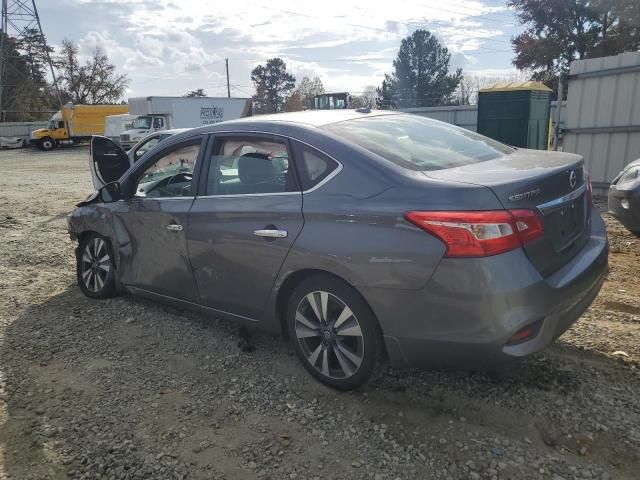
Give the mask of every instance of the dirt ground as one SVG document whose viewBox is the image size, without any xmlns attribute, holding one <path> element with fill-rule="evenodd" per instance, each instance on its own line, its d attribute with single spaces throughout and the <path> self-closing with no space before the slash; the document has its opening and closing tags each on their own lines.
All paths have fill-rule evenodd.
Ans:
<svg viewBox="0 0 640 480">
<path fill-rule="evenodd" d="M 496 372 L 436 371 L 391 371 L 377 384 L 358 392 L 340 393 L 325 388 L 308 377 L 285 340 L 257 334 L 254 352 L 244 353 L 238 348 L 237 328 L 231 324 L 129 296 L 103 301 L 86 299 L 75 284 L 73 246 L 66 233 L 65 215 L 91 191 L 86 147 L 44 153 L 32 150 L 0 151 L 0 479 L 181 479 L 411 479 L 640 479 L 640 242 L 606 214 L 611 245 L 610 274 L 599 297 L 580 321 L 548 350 Z"/>
</svg>

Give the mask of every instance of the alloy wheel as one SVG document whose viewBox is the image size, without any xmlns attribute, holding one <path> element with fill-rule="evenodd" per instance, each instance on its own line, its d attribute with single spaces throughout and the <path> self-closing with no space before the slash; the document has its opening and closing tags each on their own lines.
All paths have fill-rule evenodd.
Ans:
<svg viewBox="0 0 640 480">
<path fill-rule="evenodd" d="M 337 296 L 325 291 L 313 291 L 301 299 L 295 312 L 295 333 L 302 351 L 308 362 L 323 376 L 336 379 L 344 379 L 353 376 L 358 370 L 363 360 L 365 347 L 363 333 L 356 317 L 349 306 Z"/>
<path fill-rule="evenodd" d="M 107 281 L 108 276 L 111 269 L 111 260 L 106 243 L 102 238 L 96 237 L 88 241 L 82 253 L 81 264 L 81 274 L 84 285 L 89 292 L 96 293 L 103 289 Z"/>
</svg>

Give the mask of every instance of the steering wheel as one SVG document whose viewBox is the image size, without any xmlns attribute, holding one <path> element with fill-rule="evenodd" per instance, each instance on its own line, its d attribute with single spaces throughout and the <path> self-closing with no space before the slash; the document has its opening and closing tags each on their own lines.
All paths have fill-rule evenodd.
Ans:
<svg viewBox="0 0 640 480">
<path fill-rule="evenodd" d="M 147 192 L 147 196 L 154 197 L 176 196 L 183 195 L 191 189 L 191 183 L 193 176 L 191 172 L 181 172 L 162 180 L 150 190 Z M 185 182 L 188 184 L 183 187 L 180 193 L 170 189 L 171 184 L 180 183 Z M 157 192 L 157 194 L 153 194 L 152 192 Z"/>
<path fill-rule="evenodd" d="M 178 179 L 182 182 L 191 182 L 193 177 L 192 173 L 190 172 L 181 172 L 179 173 L 174 175 L 168 178 L 167 183 L 166 181 L 165 187 L 168 187 Z"/>
</svg>

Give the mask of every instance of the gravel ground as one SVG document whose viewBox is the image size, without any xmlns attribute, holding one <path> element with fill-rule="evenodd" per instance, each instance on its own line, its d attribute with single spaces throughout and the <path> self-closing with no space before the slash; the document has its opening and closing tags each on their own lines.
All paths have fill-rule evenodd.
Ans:
<svg viewBox="0 0 640 480">
<path fill-rule="evenodd" d="M 537 356 L 493 372 L 429 371 L 388 372 L 378 384 L 358 392 L 340 393 L 325 388 L 308 377 L 285 340 L 257 334 L 254 353 L 243 353 L 238 347 L 238 329 L 231 324 L 129 296 L 95 302 L 84 297 L 75 284 L 73 246 L 66 234 L 65 215 L 91 191 L 85 147 L 45 153 L 27 150 L 0 152 L 0 478 L 18 479 L 182 479 L 425 479 L 638 479 L 640 468 L 640 242 L 606 215 L 612 245 L 611 272 L 600 296 L 582 319 L 553 346 Z"/>
</svg>

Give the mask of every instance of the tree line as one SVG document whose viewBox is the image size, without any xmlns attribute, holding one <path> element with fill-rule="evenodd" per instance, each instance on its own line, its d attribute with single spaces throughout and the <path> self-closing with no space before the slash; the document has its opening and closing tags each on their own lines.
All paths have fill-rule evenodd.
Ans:
<svg viewBox="0 0 640 480">
<path fill-rule="evenodd" d="M 559 75 L 568 72 L 571 61 L 606 56 L 640 49 L 640 0 L 507 0 L 506 5 L 512 9 L 526 31 L 510 39 L 515 56 L 511 62 L 521 73 L 515 77 L 519 80 L 536 80 L 544 83 L 557 93 Z M 464 75 L 461 68 L 450 71 L 451 54 L 429 30 L 418 29 L 402 41 L 391 73 L 387 73 L 379 87 L 367 87 L 361 95 L 352 96 L 351 107 L 368 106 L 382 108 L 398 108 L 469 104 L 476 102 L 478 90 L 486 84 L 501 80 Z M 299 87 L 295 89 L 295 78 L 287 72 L 285 61 L 274 57 L 252 71 L 252 77 L 256 90 L 254 101 L 259 113 L 300 110 L 313 107 L 307 95 L 309 79 L 305 77 Z M 315 78 L 315 94 L 324 93 L 320 79 Z"/>
<path fill-rule="evenodd" d="M 520 72 L 517 79 L 540 80 L 556 91 L 559 75 L 567 72 L 573 60 L 612 55 L 640 49 L 640 0 L 505 0 L 526 30 L 510 40 L 515 55 L 512 62 Z M 3 95 L 3 121 L 15 121 L 43 119 L 43 112 L 56 111 L 62 103 L 114 103 L 121 100 L 128 85 L 127 75 L 118 73 L 105 52 L 97 47 L 85 61 L 80 60 L 78 45 L 66 39 L 58 50 L 47 46 L 44 38 L 37 30 L 27 30 L 19 40 L 5 35 L 6 74 Z M 391 70 L 378 86 L 369 85 L 361 92 L 351 92 L 350 107 L 399 108 L 467 104 L 475 102 L 478 90 L 490 79 L 465 75 L 460 68 L 451 70 L 451 53 L 430 30 L 418 29 L 402 40 Z M 326 93 L 320 77 L 303 77 L 300 82 L 288 71 L 284 60 L 276 57 L 253 69 L 250 76 L 256 90 L 253 99 L 255 113 L 268 113 L 312 109 L 314 96 Z M 48 82 L 48 56 L 52 59 L 56 77 L 55 85 Z M 203 89 L 197 89 L 184 95 L 197 97 L 207 95 Z"/>
<path fill-rule="evenodd" d="M 50 47 L 38 30 L 32 29 L 23 33 L 20 38 L 11 37 L 2 32 L 0 34 L 5 36 L 5 80 L 3 84 L 3 121 L 30 121 L 48 118 L 50 112 L 58 110 L 61 104 L 69 102 L 80 104 L 105 104 L 118 102 L 123 96 L 128 85 L 127 75 L 118 72 L 104 51 L 98 46 L 84 62 L 79 59 L 79 49 L 77 44 L 69 40 L 64 40 L 58 51 Z M 56 74 L 56 84 L 48 81 L 49 57 Z"/>
<path fill-rule="evenodd" d="M 417 30 L 402 41 L 397 57 L 393 63 L 394 71 L 386 75 L 380 87 L 368 86 L 359 94 L 350 96 L 349 107 L 354 108 L 362 107 L 393 108 L 450 104 L 454 102 L 454 94 L 458 88 L 462 79 L 462 71 L 458 68 L 453 74 L 449 73 L 450 54 L 428 30 Z M 296 78 L 287 71 L 285 61 L 278 57 L 267 60 L 266 65 L 260 65 L 253 69 L 251 76 L 256 92 L 253 98 L 254 113 L 274 113 L 284 111 L 296 111 L 314 108 L 313 97 L 326 92 L 319 77 L 311 79 L 305 76 L 296 88 Z"/>
</svg>

